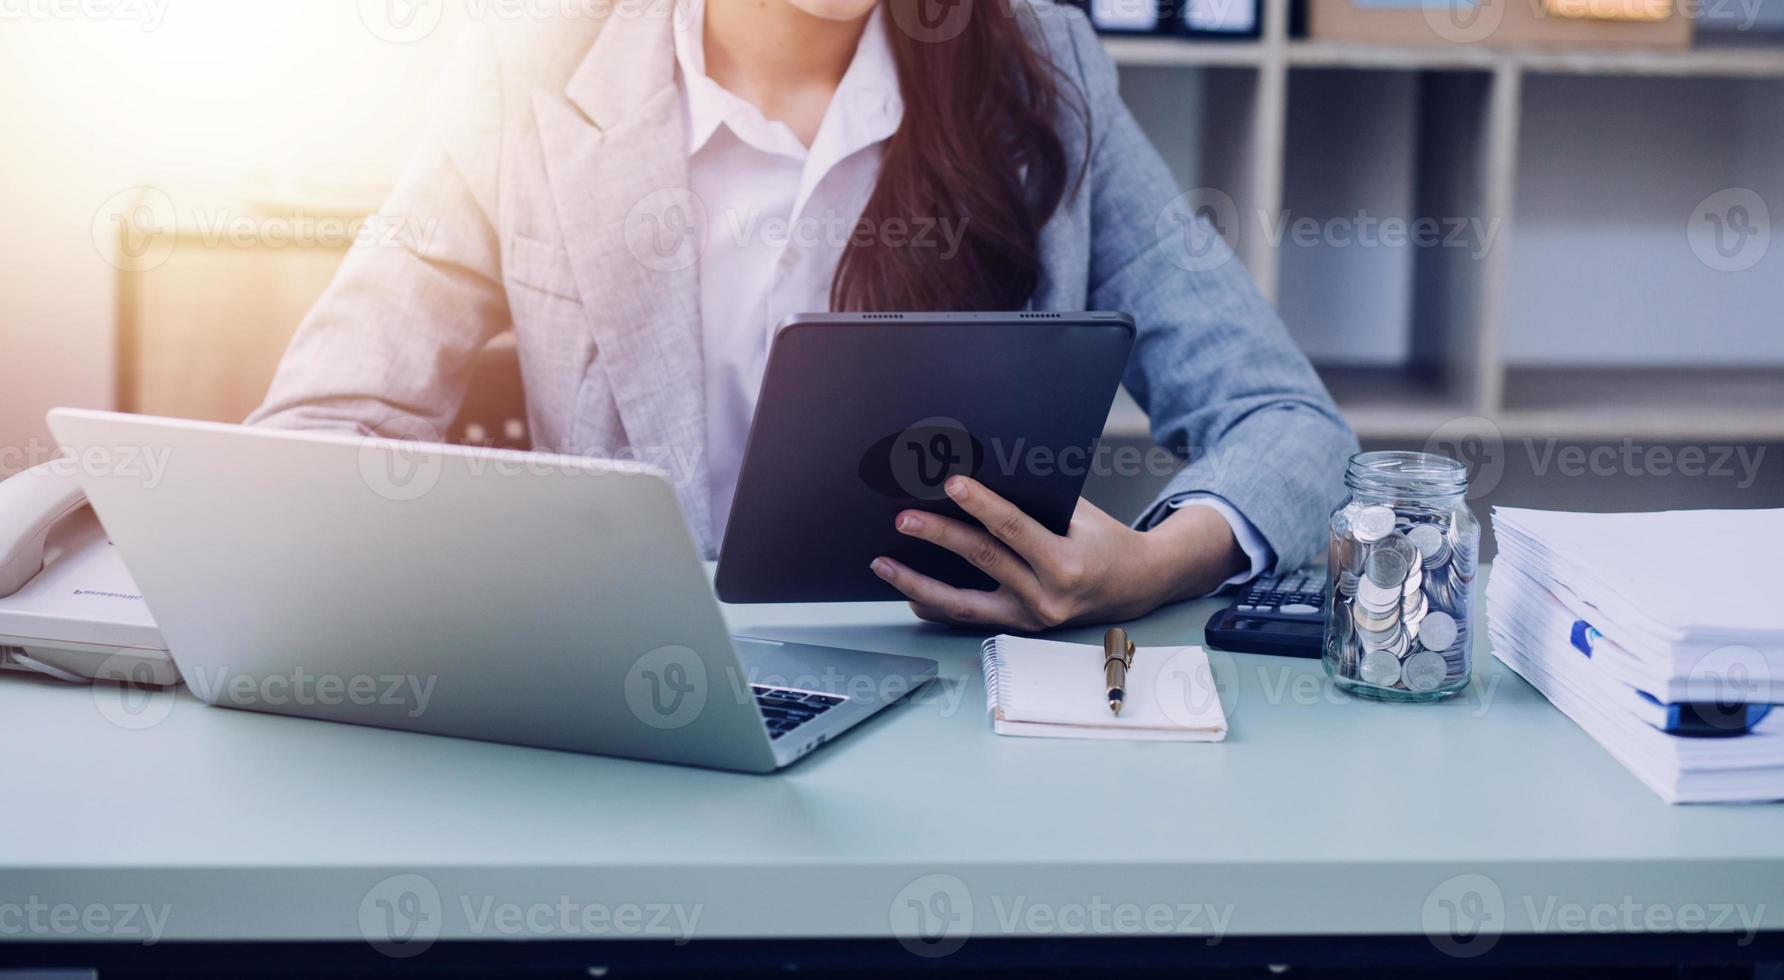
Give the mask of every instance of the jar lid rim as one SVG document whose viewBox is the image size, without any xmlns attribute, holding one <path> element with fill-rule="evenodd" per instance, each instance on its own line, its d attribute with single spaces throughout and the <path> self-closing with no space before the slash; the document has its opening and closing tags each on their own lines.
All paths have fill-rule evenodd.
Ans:
<svg viewBox="0 0 1784 980">
<path fill-rule="evenodd" d="M 1438 454 L 1413 451 L 1373 451 L 1356 454 L 1349 462 L 1346 482 L 1354 488 L 1359 481 L 1378 486 L 1383 483 L 1422 485 L 1425 490 L 1439 492 L 1464 490 L 1468 484 L 1468 468 L 1465 464 L 1451 457 Z"/>
</svg>

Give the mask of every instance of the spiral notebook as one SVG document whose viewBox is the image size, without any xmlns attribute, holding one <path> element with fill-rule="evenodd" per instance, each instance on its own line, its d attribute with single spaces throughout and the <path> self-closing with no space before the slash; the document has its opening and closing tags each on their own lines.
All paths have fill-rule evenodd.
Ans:
<svg viewBox="0 0 1784 980">
<path fill-rule="evenodd" d="M 1001 635 L 986 641 L 982 651 L 988 710 L 995 733 L 1008 736 L 1171 741 L 1222 741 L 1227 736 L 1227 722 L 1207 655 L 1200 646 L 1138 648 L 1130 671 L 1122 715 L 1114 715 L 1107 706 L 1102 647 Z"/>
</svg>

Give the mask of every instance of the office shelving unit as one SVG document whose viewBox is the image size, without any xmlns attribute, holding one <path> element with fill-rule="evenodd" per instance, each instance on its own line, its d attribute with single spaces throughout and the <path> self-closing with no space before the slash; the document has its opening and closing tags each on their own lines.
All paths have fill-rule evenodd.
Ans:
<svg viewBox="0 0 1784 980">
<path fill-rule="evenodd" d="M 1215 187 L 1234 199 L 1241 221 L 1225 234 L 1320 369 L 1351 422 L 1366 440 L 1422 443 L 1441 429 L 1487 420 L 1507 438 L 1784 441 L 1784 233 L 1754 268 L 1720 272 L 1694 258 L 1686 230 L 1695 205 L 1717 190 L 1744 186 L 1770 205 L 1774 226 L 1784 217 L 1784 47 L 1750 44 L 1671 51 L 1370 45 L 1287 37 L 1288 0 L 1266 0 L 1266 31 L 1261 39 L 1236 43 L 1111 36 L 1104 41 L 1121 69 L 1124 95 L 1187 187 Z M 1490 248 L 1368 248 L 1290 242 L 1272 222 L 1359 214 L 1477 220 Z M 1144 420 L 1131 410 L 1116 414 L 1117 430 L 1140 428 Z"/>
</svg>

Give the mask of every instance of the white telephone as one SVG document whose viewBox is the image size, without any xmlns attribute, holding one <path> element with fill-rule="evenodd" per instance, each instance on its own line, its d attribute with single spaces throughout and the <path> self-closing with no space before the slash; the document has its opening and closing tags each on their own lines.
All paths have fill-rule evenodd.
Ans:
<svg viewBox="0 0 1784 980">
<path fill-rule="evenodd" d="M 86 501 L 71 463 L 57 460 L 0 481 L 0 670 L 28 671 L 82 684 L 93 680 L 160 686 L 177 684 L 180 678 L 158 629 L 122 561 Z"/>
</svg>

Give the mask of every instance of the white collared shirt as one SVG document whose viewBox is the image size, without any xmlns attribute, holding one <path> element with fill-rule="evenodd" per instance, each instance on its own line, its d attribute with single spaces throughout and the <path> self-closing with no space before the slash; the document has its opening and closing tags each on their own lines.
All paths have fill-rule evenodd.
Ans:
<svg viewBox="0 0 1784 980">
<path fill-rule="evenodd" d="M 699 272 L 706 392 L 708 465 L 711 475 L 711 514 L 715 538 L 722 541 L 772 338 L 777 325 L 790 315 L 826 311 L 835 270 L 877 181 L 884 145 L 903 120 L 903 104 L 881 9 L 875 9 L 809 149 L 785 123 L 768 120 L 756 106 L 720 86 L 705 74 L 703 0 L 684 0 L 684 15 L 675 19 L 675 45 L 688 134 L 690 188 L 705 206 L 707 225 Z"/>
<path fill-rule="evenodd" d="M 687 134 L 689 187 L 705 207 L 707 227 L 699 268 L 711 517 L 715 540 L 723 540 L 775 328 L 790 314 L 829 311 L 830 288 L 839 262 L 878 178 L 884 146 L 902 122 L 904 108 L 882 7 L 876 7 L 809 149 L 783 122 L 768 120 L 755 105 L 723 88 L 706 74 L 704 42 L 705 0 L 680 0 L 673 35 Z M 1172 502 L 1175 507 L 1199 505 L 1215 508 L 1231 525 L 1252 566 L 1229 584 L 1253 579 L 1273 562 L 1271 550 L 1248 520 L 1222 498 L 1207 494 L 1188 494 Z"/>
</svg>

